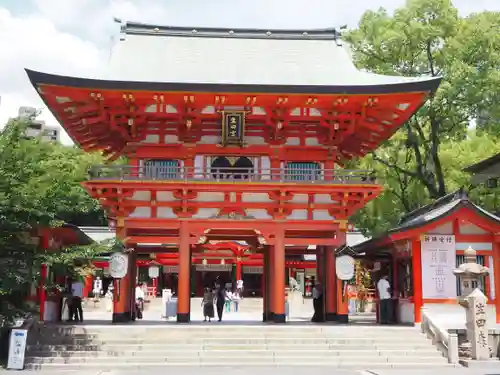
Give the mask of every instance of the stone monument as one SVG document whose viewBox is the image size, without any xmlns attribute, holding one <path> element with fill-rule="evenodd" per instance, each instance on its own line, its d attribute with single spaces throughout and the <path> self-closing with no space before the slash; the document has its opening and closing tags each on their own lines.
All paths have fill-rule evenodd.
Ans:
<svg viewBox="0 0 500 375">
<path fill-rule="evenodd" d="M 466 309 L 466 341 L 459 346 L 459 356 L 465 359 L 482 360 L 489 360 L 491 356 L 491 351 L 488 342 L 487 313 L 487 298 L 478 287 L 479 278 L 490 275 L 488 268 L 477 263 L 476 251 L 470 247 L 464 252 L 464 263 L 452 272 L 458 277 L 461 285 L 461 294 L 458 298 L 458 303 Z"/>
</svg>

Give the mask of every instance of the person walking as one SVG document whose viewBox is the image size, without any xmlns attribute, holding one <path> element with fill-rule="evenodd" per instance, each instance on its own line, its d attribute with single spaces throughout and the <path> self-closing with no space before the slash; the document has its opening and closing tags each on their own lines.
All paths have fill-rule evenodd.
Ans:
<svg viewBox="0 0 500 375">
<path fill-rule="evenodd" d="M 209 287 L 205 288 L 202 303 L 204 319 L 205 323 L 208 320 L 210 323 L 212 318 L 214 318 L 214 294 Z"/>
<path fill-rule="evenodd" d="M 223 314 L 225 302 L 226 302 L 226 294 L 224 289 L 219 285 L 218 289 L 216 289 L 216 306 L 218 318 L 218 321 L 221 322 Z"/>
<path fill-rule="evenodd" d="M 384 275 L 377 283 L 377 290 L 380 303 L 380 324 L 388 324 L 392 323 L 392 301 L 391 288 L 390 284 L 388 280 L 388 275 Z"/>
<path fill-rule="evenodd" d="M 72 283 L 71 288 L 71 294 L 70 317 L 70 321 L 74 319 L 76 321 L 83 322 L 83 312 L 82 303 L 84 286 L 81 281 L 77 281 Z"/>
<path fill-rule="evenodd" d="M 324 321 L 323 316 L 323 290 L 321 285 L 318 281 L 313 288 L 312 292 L 313 304 L 314 312 L 313 316 L 311 320 L 313 322 L 322 322 Z"/>
</svg>

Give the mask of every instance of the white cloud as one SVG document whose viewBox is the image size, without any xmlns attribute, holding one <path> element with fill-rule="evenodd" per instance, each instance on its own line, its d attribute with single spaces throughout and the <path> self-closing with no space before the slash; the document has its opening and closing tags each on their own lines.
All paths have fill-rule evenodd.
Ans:
<svg viewBox="0 0 500 375">
<path fill-rule="evenodd" d="M 96 46 L 73 35 L 59 32 L 51 21 L 45 18 L 34 16 L 22 18 L 16 18 L 8 10 L 0 8 L 0 71 L 0 93 L 2 100 L 0 107 L 0 124 L 4 125 L 8 118 L 17 114 L 17 108 L 22 105 L 28 105 L 43 109 L 43 104 L 35 91 L 31 86 L 25 73 L 24 68 L 66 75 L 94 75 L 103 62 L 102 54 Z M 40 116 L 49 123 L 56 122 L 46 108 Z"/>
<path fill-rule="evenodd" d="M 23 11 L 16 16 L 0 5 L 0 95 L 2 99 L 0 106 L 0 127 L 8 118 L 17 115 L 17 108 L 23 104 L 42 108 L 43 104 L 29 83 L 23 68 L 76 76 L 94 76 L 105 66 L 111 44 L 111 36 L 117 34 L 119 28 L 111 19 L 116 16 L 128 20 L 156 23 L 166 25 L 239 27 L 286 28 L 320 28 L 344 25 L 355 26 L 364 10 L 384 7 L 391 11 L 404 4 L 406 0 L 379 0 L 375 3 L 370 0 L 358 0 L 354 8 L 352 0 L 249 0 L 52 0 L 32 0 L 34 7 L 20 6 L 23 0 L 16 0 L 16 9 Z M 491 10 L 500 10 L 500 0 L 454 0 L 454 4 L 465 14 L 476 11 Z M 46 108 L 42 116 L 48 123 L 56 123 Z"/>
</svg>

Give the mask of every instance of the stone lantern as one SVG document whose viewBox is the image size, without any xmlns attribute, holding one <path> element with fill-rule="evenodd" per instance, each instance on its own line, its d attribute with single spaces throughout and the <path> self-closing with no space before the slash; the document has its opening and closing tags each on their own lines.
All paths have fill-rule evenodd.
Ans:
<svg viewBox="0 0 500 375">
<path fill-rule="evenodd" d="M 458 298 L 458 303 L 466 309 L 466 341 L 460 345 L 459 352 L 460 357 L 468 359 L 481 360 L 486 360 L 490 358 L 491 354 L 488 342 L 487 313 L 487 298 L 478 287 L 480 278 L 485 277 L 489 275 L 489 269 L 477 263 L 476 251 L 470 247 L 464 252 L 464 262 L 452 272 L 458 277 L 461 287 L 461 294 Z"/>
</svg>

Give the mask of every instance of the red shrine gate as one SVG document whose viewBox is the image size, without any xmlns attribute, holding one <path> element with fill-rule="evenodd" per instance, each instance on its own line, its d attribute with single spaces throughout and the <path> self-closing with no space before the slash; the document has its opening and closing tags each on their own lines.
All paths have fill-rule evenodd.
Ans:
<svg viewBox="0 0 500 375">
<path fill-rule="evenodd" d="M 437 87 L 440 80 L 383 76 L 357 71 L 334 30 L 246 30 L 177 28 L 128 23 L 122 26 L 123 34 L 111 58 L 109 75 L 101 80 L 59 76 L 27 71 L 32 83 L 75 142 L 87 151 L 101 150 L 112 160 L 122 155 L 128 159 L 128 165 L 107 165 L 93 168 L 86 188 L 116 220 L 117 236 L 131 249 L 128 274 L 114 288 L 121 297 L 115 301 L 113 321 L 133 320 L 135 259 L 152 251 L 143 244 L 156 244 L 155 253 L 175 253 L 178 260 L 178 322 L 190 321 L 190 277 L 193 261 L 201 248 L 215 241 L 243 241 L 264 259 L 264 320 L 285 323 L 285 265 L 290 246 L 305 253 L 309 245 L 316 245 L 318 278 L 324 284 L 326 320 L 347 320 L 347 305 L 335 273 L 335 251 L 345 243 L 348 218 L 382 191 L 371 172 L 342 170 L 343 161 L 362 156 L 373 150 L 403 125 Z"/>
</svg>

